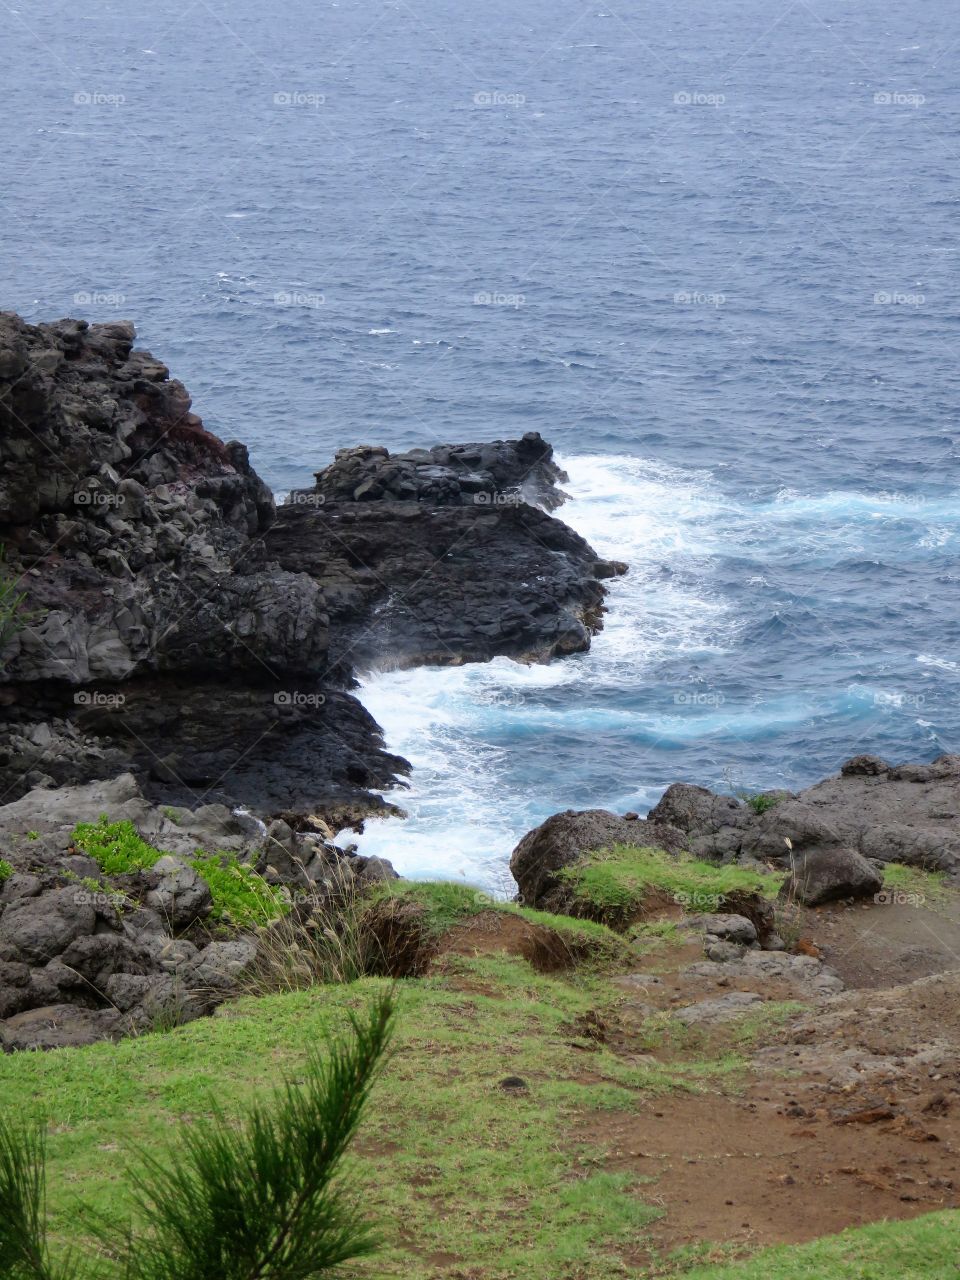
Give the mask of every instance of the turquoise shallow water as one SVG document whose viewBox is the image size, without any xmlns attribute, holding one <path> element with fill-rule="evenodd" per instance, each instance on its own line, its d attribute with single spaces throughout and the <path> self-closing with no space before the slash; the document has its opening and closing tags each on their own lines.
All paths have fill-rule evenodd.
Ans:
<svg viewBox="0 0 960 1280">
<path fill-rule="evenodd" d="M 772 6 L 757 0 L 678 6 L 530 0 L 484 4 L 294 0 L 274 12 L 249 0 L 155 1 L 134 11 L 112 0 L 57 1 L 11 12 L 2 46 L 4 304 L 30 317 L 128 318 L 189 387 L 210 428 L 249 443 L 256 466 L 279 491 L 302 483 L 342 445 L 366 441 L 398 446 L 543 432 L 567 461 L 572 499 L 563 517 L 634 571 L 612 588 L 607 626 L 591 654 L 544 670 L 491 667 L 372 676 L 363 697 L 416 767 L 407 828 L 369 834 L 409 871 L 439 870 L 494 880 L 516 834 L 565 804 L 646 807 L 673 778 L 744 787 L 812 782 L 857 750 L 921 759 L 958 746 L 958 285 L 955 49 L 960 13 L 942 0 L 916 11 L 874 0 Z"/>
</svg>

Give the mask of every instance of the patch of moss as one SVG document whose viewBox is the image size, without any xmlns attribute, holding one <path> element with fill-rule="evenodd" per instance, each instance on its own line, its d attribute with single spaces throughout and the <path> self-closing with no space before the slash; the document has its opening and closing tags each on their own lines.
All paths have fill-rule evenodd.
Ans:
<svg viewBox="0 0 960 1280">
<path fill-rule="evenodd" d="M 12 875 L 14 870 L 11 864 L 0 857 L 0 883 L 1 883 Z"/>
<path fill-rule="evenodd" d="M 736 891 L 758 892 L 768 897 L 775 897 L 784 877 L 780 874 L 755 872 L 735 865 L 717 865 L 698 860 L 686 854 L 674 856 L 656 848 L 618 845 L 610 849 L 591 854 L 588 859 L 560 872 L 560 878 L 567 884 L 579 912 L 586 911 L 595 919 L 623 925 L 636 916 L 653 892 L 665 895 L 687 910 L 698 912 L 716 910 L 726 895 Z"/>
</svg>

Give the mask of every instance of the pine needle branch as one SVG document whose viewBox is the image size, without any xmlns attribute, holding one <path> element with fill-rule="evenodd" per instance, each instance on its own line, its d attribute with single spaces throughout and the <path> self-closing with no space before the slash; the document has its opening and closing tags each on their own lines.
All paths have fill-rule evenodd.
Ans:
<svg viewBox="0 0 960 1280">
<path fill-rule="evenodd" d="M 42 1128 L 16 1126 L 0 1119 L 0 1275 L 6 1280 L 73 1280 L 79 1273 L 78 1265 L 70 1256 L 54 1264 L 49 1257 L 46 1240 L 45 1138 Z"/>
<path fill-rule="evenodd" d="M 139 1238 L 98 1231 L 130 1280 L 311 1280 L 348 1260 L 369 1254 L 377 1245 L 372 1233 L 335 1178 L 347 1147 L 356 1130 L 389 1041 L 393 1018 L 393 998 L 387 993 L 374 1001 L 364 1018 L 351 1015 L 353 1035 L 344 1043 L 328 1045 L 325 1056 L 312 1056 L 301 1084 L 288 1083 L 271 1104 L 254 1103 L 237 1124 L 220 1112 L 188 1131 L 174 1161 L 144 1154 L 133 1180 L 136 1217 L 150 1226 Z"/>
</svg>

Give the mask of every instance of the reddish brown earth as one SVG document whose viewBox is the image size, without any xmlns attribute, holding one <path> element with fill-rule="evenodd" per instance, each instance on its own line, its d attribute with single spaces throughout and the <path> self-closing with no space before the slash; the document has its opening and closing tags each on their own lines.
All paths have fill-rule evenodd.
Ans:
<svg viewBox="0 0 960 1280">
<path fill-rule="evenodd" d="M 641 1099 L 634 1111 L 592 1113 L 576 1130 L 581 1143 L 605 1151 L 605 1168 L 643 1178 L 637 1193 L 666 1212 L 650 1229 L 651 1244 L 628 1262 L 649 1266 L 678 1248 L 706 1242 L 754 1248 L 780 1242 L 796 1243 L 875 1220 L 904 1218 L 960 1205 L 960 927 L 956 909 L 840 905 L 807 914 L 803 927 L 807 954 L 820 954 L 848 984 L 842 993 L 811 998 L 783 983 L 722 977 L 714 982 L 686 973 L 694 947 L 673 955 L 670 972 L 632 979 L 607 1043 L 624 1056 L 650 1051 L 660 1061 L 683 1060 L 737 1041 L 737 1022 L 692 1029 L 683 1046 L 659 1049 L 635 1042 L 648 1007 L 669 1011 L 731 990 L 756 991 L 766 999 L 800 1001 L 802 1007 L 777 1028 L 762 1033 L 746 1071 L 718 1079 L 707 1094 L 673 1093 L 659 1100 Z"/>
<path fill-rule="evenodd" d="M 735 974 L 723 966 L 705 974 L 699 942 L 672 948 L 618 980 L 623 999 L 585 1019 L 570 1055 L 570 1079 L 586 1084 L 599 1079 L 582 1039 L 601 1041 L 626 1060 L 678 1063 L 721 1053 L 726 1047 L 746 1058 L 746 1067 L 713 1078 L 702 1093 L 677 1091 L 656 1099 L 639 1093 L 635 1110 L 584 1112 L 569 1134 L 571 1154 L 589 1149 L 594 1170 L 599 1149 L 602 1169 L 636 1175 L 638 1196 L 665 1211 L 646 1233 L 643 1249 L 623 1259 L 653 1275 L 675 1249 L 703 1244 L 750 1249 L 773 1243 L 796 1243 L 879 1219 L 899 1219 L 960 1205 L 960 910 L 952 902 L 940 908 L 840 904 L 805 913 L 800 952 L 820 958 L 843 977 L 847 989 L 837 994 L 812 994 L 789 980 Z M 530 958 L 544 955 L 543 930 L 515 917 L 491 913 L 453 930 L 443 946 L 445 955 L 474 955 L 502 951 Z M 757 993 L 763 999 L 732 1021 L 695 1026 L 665 1037 L 651 1032 L 649 1017 L 737 991 Z M 778 1018 L 763 1017 L 763 1002 L 793 1001 L 794 1007 Z M 745 1038 L 744 1017 L 760 1028 Z"/>
</svg>

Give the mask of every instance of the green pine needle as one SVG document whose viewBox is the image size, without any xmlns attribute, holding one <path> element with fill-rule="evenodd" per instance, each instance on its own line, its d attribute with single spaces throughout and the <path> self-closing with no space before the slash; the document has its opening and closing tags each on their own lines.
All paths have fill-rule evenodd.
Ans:
<svg viewBox="0 0 960 1280">
<path fill-rule="evenodd" d="M 45 1142 L 42 1130 L 16 1126 L 0 1119 L 0 1275 L 6 1280 L 70 1280 L 78 1274 L 77 1267 L 69 1257 L 54 1265 L 48 1256 L 45 1226 L 46 1211 Z"/>
<path fill-rule="evenodd" d="M 352 1016 L 353 1038 L 345 1045 L 330 1046 L 325 1057 L 311 1057 L 303 1084 L 286 1084 L 273 1105 L 254 1104 L 238 1125 L 220 1113 L 187 1131 L 175 1163 L 145 1155 L 133 1182 L 139 1220 L 152 1224 L 148 1233 L 139 1239 L 109 1240 L 127 1275 L 150 1280 L 309 1280 L 348 1260 L 369 1254 L 376 1246 L 374 1235 L 339 1186 L 330 1185 L 358 1124 L 389 1039 L 393 1013 L 393 1002 L 388 994 L 376 1000 L 364 1021 Z"/>
<path fill-rule="evenodd" d="M 182 1146 L 164 1158 L 141 1152 L 141 1166 L 131 1177 L 137 1221 L 146 1224 L 142 1232 L 98 1222 L 90 1226 L 106 1252 L 95 1264 L 97 1273 L 132 1280 L 312 1280 L 345 1262 L 374 1252 L 376 1237 L 335 1177 L 360 1120 L 390 1038 L 394 1013 L 392 994 L 377 997 L 363 1018 L 351 1015 L 353 1037 L 311 1057 L 302 1084 L 287 1083 L 271 1104 L 254 1103 L 237 1122 L 220 1113 L 184 1132 Z M 51 1264 L 46 1247 L 44 1134 L 0 1123 L 0 1276 L 5 1280 L 77 1280 L 80 1265 L 71 1257 Z"/>
</svg>

